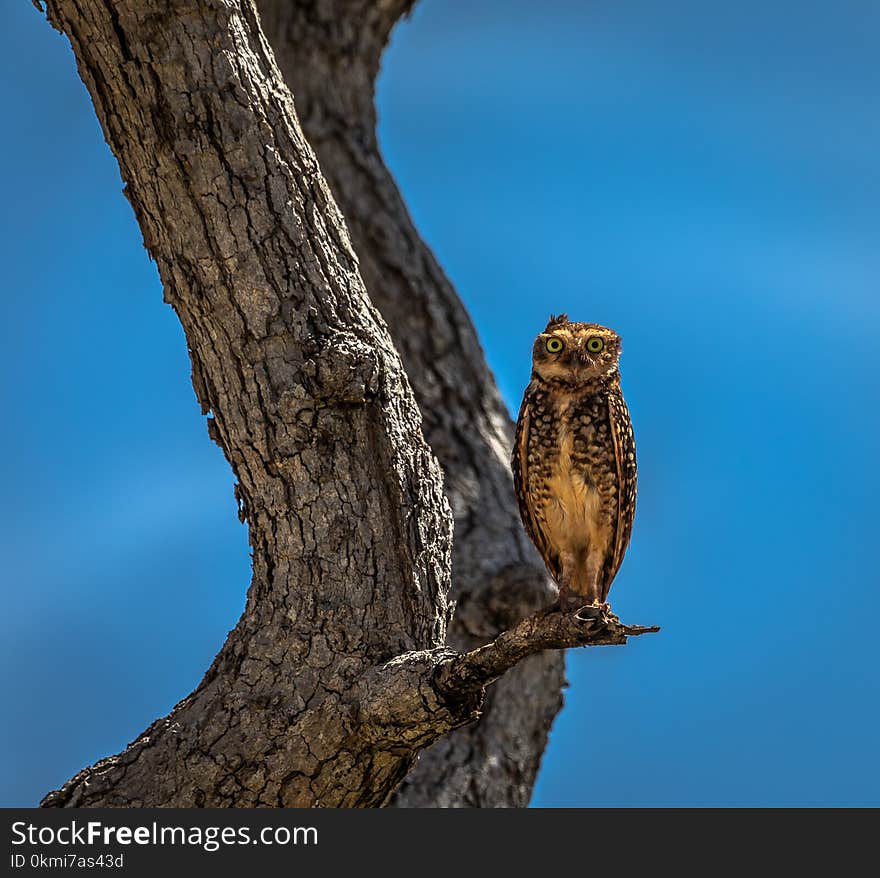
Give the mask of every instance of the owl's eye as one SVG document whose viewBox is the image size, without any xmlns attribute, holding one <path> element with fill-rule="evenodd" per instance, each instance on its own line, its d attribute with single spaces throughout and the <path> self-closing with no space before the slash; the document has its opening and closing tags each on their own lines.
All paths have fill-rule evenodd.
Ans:
<svg viewBox="0 0 880 878">
<path fill-rule="evenodd" d="M 602 338 L 598 337 L 591 337 L 587 342 L 587 348 L 590 353 L 600 353 L 604 348 L 604 342 Z"/>
<path fill-rule="evenodd" d="M 550 337 L 546 343 L 546 350 L 551 353 L 559 353 L 564 347 L 562 340 L 557 337 Z"/>
</svg>

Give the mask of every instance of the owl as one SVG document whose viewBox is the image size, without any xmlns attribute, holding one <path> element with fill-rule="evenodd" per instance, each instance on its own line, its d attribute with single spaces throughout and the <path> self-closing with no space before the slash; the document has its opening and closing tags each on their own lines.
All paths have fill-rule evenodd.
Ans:
<svg viewBox="0 0 880 878">
<path fill-rule="evenodd" d="M 637 472 L 634 437 L 628 409 L 622 393 L 618 365 L 622 340 L 613 330 L 594 323 L 569 322 L 567 315 L 552 317 L 534 343 L 532 373 L 518 417 L 512 464 L 521 520 L 560 590 L 559 605 L 564 608 L 605 602 L 630 540 L 635 508 Z"/>
</svg>

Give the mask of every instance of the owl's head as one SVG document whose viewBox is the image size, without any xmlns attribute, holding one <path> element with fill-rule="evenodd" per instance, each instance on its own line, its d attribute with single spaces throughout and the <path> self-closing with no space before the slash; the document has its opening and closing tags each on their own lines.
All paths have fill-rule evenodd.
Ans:
<svg viewBox="0 0 880 878">
<path fill-rule="evenodd" d="M 533 350 L 533 371 L 545 381 L 560 381 L 576 385 L 617 372 L 622 340 L 614 331 L 598 324 L 569 321 L 566 314 L 557 316 L 551 316 L 546 328 L 536 339 Z"/>
</svg>

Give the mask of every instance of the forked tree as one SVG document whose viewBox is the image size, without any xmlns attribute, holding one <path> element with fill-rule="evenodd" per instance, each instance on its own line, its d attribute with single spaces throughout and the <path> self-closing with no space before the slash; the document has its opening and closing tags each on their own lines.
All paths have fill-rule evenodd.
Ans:
<svg viewBox="0 0 880 878">
<path fill-rule="evenodd" d="M 555 591 L 520 525 L 508 465 L 512 426 L 467 314 L 432 254 L 417 233 L 377 147 L 374 90 L 383 50 L 395 24 L 415 0 L 183 0 L 45 0 L 47 20 L 68 38 L 168 301 L 183 324 L 192 363 L 192 382 L 209 430 L 233 468 L 241 518 L 247 522 L 254 568 L 243 614 L 198 687 L 122 752 L 85 769 L 44 800 L 44 806 L 523 806 L 529 797 L 551 724 L 561 705 L 564 647 L 621 642 L 634 632 L 606 610 L 563 613 L 552 608 Z"/>
</svg>

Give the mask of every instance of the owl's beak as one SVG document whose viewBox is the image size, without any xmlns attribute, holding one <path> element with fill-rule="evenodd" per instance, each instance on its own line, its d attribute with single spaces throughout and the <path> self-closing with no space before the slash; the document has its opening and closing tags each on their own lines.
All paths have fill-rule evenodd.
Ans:
<svg viewBox="0 0 880 878">
<path fill-rule="evenodd" d="M 593 364 L 592 358 L 584 347 L 580 347 L 578 351 L 578 358 L 581 364 L 588 366 Z"/>
</svg>

